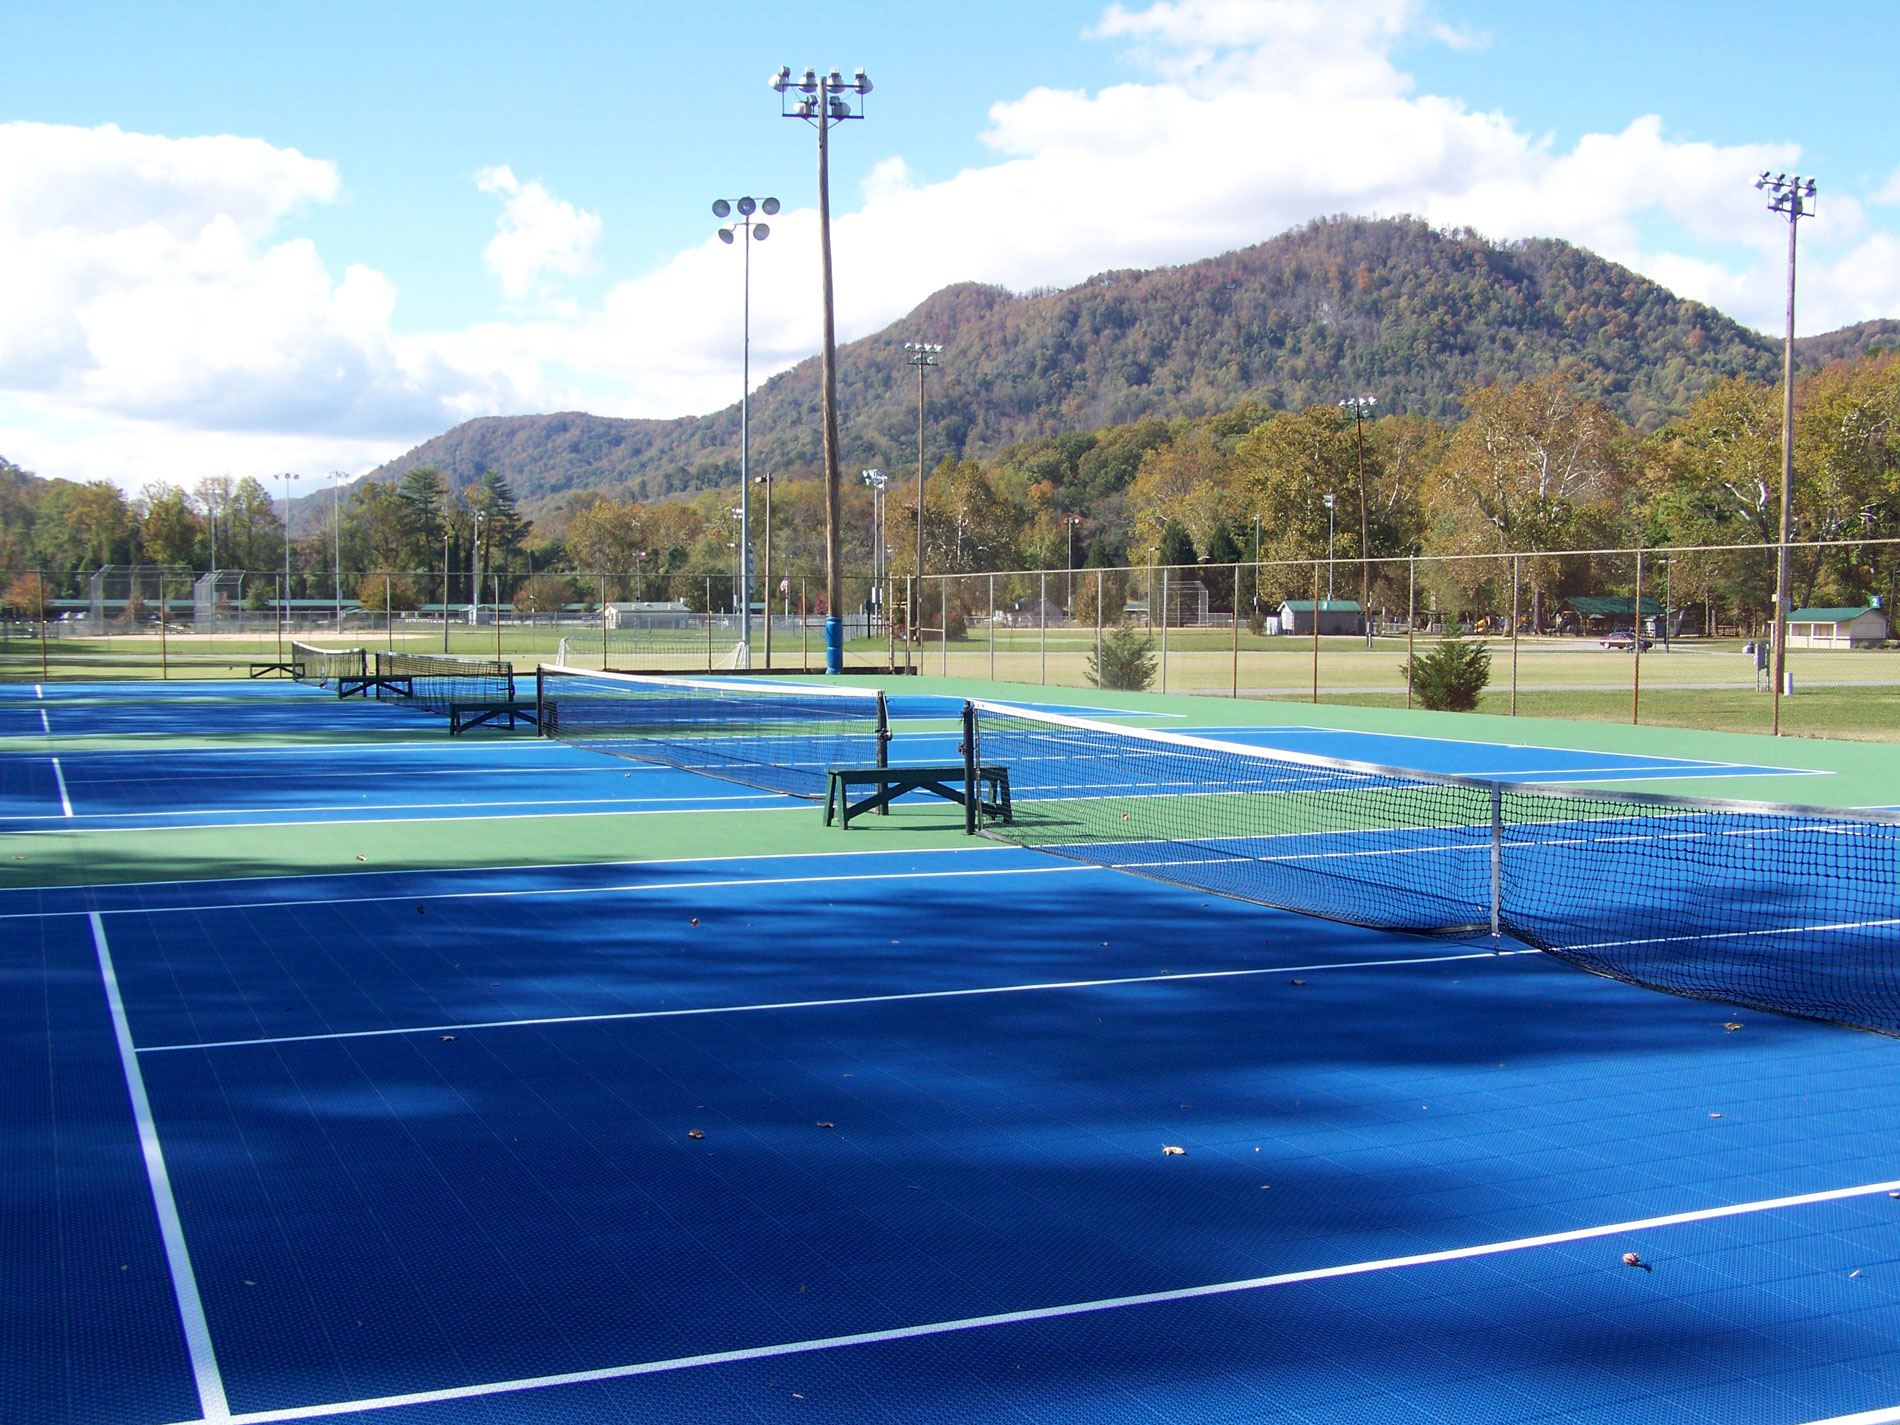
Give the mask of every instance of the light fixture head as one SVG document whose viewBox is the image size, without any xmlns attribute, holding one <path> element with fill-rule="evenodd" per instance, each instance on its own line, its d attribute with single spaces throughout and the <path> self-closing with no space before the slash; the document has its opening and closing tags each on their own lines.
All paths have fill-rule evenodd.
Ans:
<svg viewBox="0 0 1900 1425">
<path fill-rule="evenodd" d="M 841 90 L 846 87 L 840 71 L 834 67 L 829 73 L 826 80 L 826 87 L 833 91 Z"/>
<path fill-rule="evenodd" d="M 750 216 L 756 209 L 756 203 L 751 197 L 747 196 L 737 201 L 736 207 L 738 212 L 743 216 Z"/>
<path fill-rule="evenodd" d="M 790 71 L 789 66 L 782 66 L 772 74 L 768 82 L 769 87 L 774 91 L 782 94 L 790 82 Z"/>
<path fill-rule="evenodd" d="M 867 95 L 872 92 L 873 86 L 864 69 L 859 68 L 854 71 L 854 78 L 855 86 L 860 95 Z"/>
<path fill-rule="evenodd" d="M 762 222 L 757 222 L 751 225 L 751 235 L 754 240 L 761 241 L 769 237 L 771 232 L 770 226 Z"/>
<path fill-rule="evenodd" d="M 722 198 L 714 201 L 711 209 L 715 216 L 723 219 L 731 213 L 731 204 Z"/>
<path fill-rule="evenodd" d="M 730 246 L 734 241 L 734 237 L 731 229 L 722 227 L 718 231 L 718 237 L 722 242 Z"/>
<path fill-rule="evenodd" d="M 769 216 L 776 215 L 780 210 L 780 202 L 774 197 L 768 197 L 760 203 L 760 211 Z"/>
<path fill-rule="evenodd" d="M 818 80 L 814 69 L 808 66 L 798 82 L 798 87 L 803 93 L 810 94 L 817 92 L 818 86 Z"/>
</svg>

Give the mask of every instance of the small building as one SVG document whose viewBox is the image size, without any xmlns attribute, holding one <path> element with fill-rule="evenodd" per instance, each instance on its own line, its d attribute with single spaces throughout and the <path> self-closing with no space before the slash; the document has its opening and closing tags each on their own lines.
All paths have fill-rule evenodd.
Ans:
<svg viewBox="0 0 1900 1425">
<path fill-rule="evenodd" d="M 1069 618 L 1061 606 L 1053 601 L 1031 596 L 1013 601 L 995 609 L 994 620 L 997 627 L 1022 628 L 1059 627 L 1067 624 Z"/>
<path fill-rule="evenodd" d="M 1877 647 L 1887 639 L 1889 630 L 1883 611 L 1877 606 L 1798 609 L 1790 615 L 1788 631 L 1789 645 L 1793 647 L 1824 648 Z"/>
<path fill-rule="evenodd" d="M 1349 600 L 1287 600 L 1282 603 L 1278 616 L 1279 632 L 1288 634 L 1313 636 L 1317 617 L 1317 632 L 1322 635 L 1340 635 L 1363 636 L 1366 630 L 1365 616 L 1360 603 Z"/>
<path fill-rule="evenodd" d="M 693 613 L 683 601 L 610 601 L 605 607 L 605 623 L 608 628 L 654 630 L 691 627 L 701 621 L 701 616 Z"/>
</svg>

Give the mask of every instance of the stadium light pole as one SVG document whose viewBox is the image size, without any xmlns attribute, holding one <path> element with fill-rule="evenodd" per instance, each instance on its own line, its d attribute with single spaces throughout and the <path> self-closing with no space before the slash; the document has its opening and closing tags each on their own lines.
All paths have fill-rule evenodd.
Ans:
<svg viewBox="0 0 1900 1425">
<path fill-rule="evenodd" d="M 1369 642 L 1371 630 L 1369 619 L 1369 575 L 1370 571 L 1368 506 L 1364 459 L 1363 424 L 1370 411 L 1377 403 L 1376 396 L 1363 395 L 1342 400 L 1338 405 L 1350 411 L 1354 421 L 1361 539 L 1362 586 L 1361 609 L 1362 624 Z"/>
<path fill-rule="evenodd" d="M 925 538 L 924 529 L 925 507 L 925 378 L 927 369 L 937 365 L 936 357 L 944 350 L 941 344 L 905 342 L 906 363 L 916 368 L 918 375 L 918 467 L 916 503 L 916 603 L 921 604 L 923 597 L 925 562 Z M 909 619 L 914 637 L 921 641 L 921 634 L 917 632 L 920 621 L 914 608 L 910 613 Z"/>
<path fill-rule="evenodd" d="M 1252 516 L 1254 543 L 1254 583 L 1252 599 L 1253 610 L 1257 615 L 1261 610 L 1259 588 L 1259 568 L 1261 556 L 1261 529 L 1262 515 L 1257 510 Z"/>
<path fill-rule="evenodd" d="M 751 243 L 769 238 L 770 225 L 753 219 L 753 213 L 762 211 L 767 217 L 778 214 L 780 202 L 771 196 L 758 203 L 748 195 L 730 203 L 722 197 L 712 204 L 713 215 L 724 220 L 736 210 L 739 220 L 718 229 L 719 239 L 730 246 L 736 242 L 743 248 L 741 449 L 740 558 L 741 587 L 734 602 L 740 612 L 739 667 L 750 668 L 750 632 L 749 377 L 749 271 Z"/>
<path fill-rule="evenodd" d="M 769 672 L 771 665 L 772 635 L 772 473 L 768 471 L 760 476 L 752 477 L 752 483 L 763 486 L 765 498 L 764 549 L 762 577 L 765 667 Z"/>
<path fill-rule="evenodd" d="M 1322 497 L 1328 513 L 1328 574 L 1326 602 L 1330 604 L 1334 598 L 1334 548 L 1335 526 L 1335 495 L 1329 492 Z"/>
<path fill-rule="evenodd" d="M 1071 513 L 1063 516 L 1063 522 L 1066 528 L 1066 550 L 1067 594 L 1069 602 L 1073 605 L 1073 573 L 1075 566 L 1075 531 L 1082 521 L 1081 515 Z"/>
<path fill-rule="evenodd" d="M 781 116 L 812 122 L 818 134 L 818 184 L 823 332 L 822 379 L 826 520 L 827 608 L 825 629 L 826 673 L 834 675 L 843 673 L 842 576 L 840 552 L 841 503 L 836 398 L 836 349 L 829 203 L 828 134 L 834 124 L 863 117 L 863 99 L 873 87 L 862 68 L 847 82 L 836 68 L 822 77 L 809 67 L 795 80 L 788 66 L 783 66 L 770 77 L 769 85 L 781 98 Z M 847 95 L 857 95 L 856 109 Z"/>
<path fill-rule="evenodd" d="M 1774 660 L 1772 699 L 1772 733 L 1779 735 L 1779 705 L 1787 680 L 1787 628 L 1790 611 L 1790 546 L 1792 527 L 1794 412 L 1794 361 L 1797 233 L 1799 220 L 1815 212 L 1816 180 L 1798 175 L 1771 174 L 1764 170 L 1753 186 L 1769 195 L 1768 210 L 1785 216 L 1788 222 L 1788 248 L 1786 278 L 1786 324 L 1784 350 L 1782 464 L 1773 640 Z"/>
<path fill-rule="evenodd" d="M 290 485 L 301 477 L 296 474 L 280 471 L 278 477 L 284 482 L 284 582 L 282 600 L 283 606 L 280 610 L 280 625 L 286 632 L 290 632 L 289 611 L 291 571 L 291 519 L 292 515 Z"/>
<path fill-rule="evenodd" d="M 888 481 L 884 473 L 877 469 L 865 469 L 861 473 L 863 483 L 871 489 L 873 500 L 872 523 L 872 568 L 869 606 L 874 612 L 880 603 L 880 592 L 886 543 L 883 530 L 884 510 L 884 497 Z M 867 635 L 871 632 L 867 626 Z"/>
<path fill-rule="evenodd" d="M 330 477 L 333 488 L 333 588 L 337 633 L 341 636 L 343 630 L 340 573 L 340 482 L 348 478 L 342 471 L 332 471 Z"/>
</svg>

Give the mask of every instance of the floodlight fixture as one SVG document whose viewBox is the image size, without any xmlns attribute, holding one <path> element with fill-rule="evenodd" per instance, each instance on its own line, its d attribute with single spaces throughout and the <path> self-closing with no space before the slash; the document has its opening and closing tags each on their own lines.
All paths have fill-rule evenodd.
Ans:
<svg viewBox="0 0 1900 1425">
<path fill-rule="evenodd" d="M 1352 415 L 1354 425 L 1361 531 L 1360 554 L 1362 577 L 1361 599 L 1362 619 L 1370 606 L 1370 569 L 1369 520 L 1364 455 L 1363 424 L 1377 403 L 1377 398 L 1370 395 L 1358 395 L 1341 400 L 1338 405 Z M 1367 640 L 1370 647 L 1370 622 L 1366 626 Z"/>
<path fill-rule="evenodd" d="M 1794 361 L 1797 235 L 1799 219 L 1815 215 L 1816 181 L 1811 177 L 1763 171 L 1753 186 L 1769 195 L 1768 209 L 1787 218 L 1789 229 L 1786 280 L 1786 322 L 1784 347 L 1782 461 L 1773 642 L 1772 732 L 1778 736 L 1780 701 L 1787 683 L 1787 626 L 1790 613 L 1794 429 Z"/>
<path fill-rule="evenodd" d="M 917 596 L 920 602 L 923 594 L 922 581 L 925 569 L 925 539 L 924 528 L 925 506 L 925 377 L 927 369 L 938 366 L 936 358 L 945 348 L 939 343 L 905 342 L 906 362 L 918 370 L 918 467 L 916 497 L 916 538 Z"/>
</svg>

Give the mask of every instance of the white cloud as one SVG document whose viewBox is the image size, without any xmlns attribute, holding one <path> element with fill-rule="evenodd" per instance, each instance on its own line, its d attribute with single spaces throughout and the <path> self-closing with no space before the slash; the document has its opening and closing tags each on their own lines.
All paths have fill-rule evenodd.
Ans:
<svg viewBox="0 0 1900 1425">
<path fill-rule="evenodd" d="M 151 476 L 366 466 L 471 415 L 569 408 L 660 417 L 715 410 L 739 395 L 740 253 L 711 239 L 588 303 L 552 300 L 560 280 L 592 273 L 601 219 L 498 165 L 475 179 L 503 205 L 483 255 L 512 307 L 502 317 L 433 333 L 401 330 L 394 284 L 366 265 L 333 275 L 312 242 L 280 232 L 299 209 L 338 200 L 343 181 L 332 165 L 255 139 L 152 137 L 117 130 L 0 124 L 0 452 L 47 473 L 109 475 L 135 487 Z M 1683 142 L 1654 114 L 1559 149 L 1502 114 L 1476 112 L 1454 97 L 1421 93 L 1393 59 L 1404 43 L 1457 43 L 1421 0 L 1167 0 L 1141 8 L 1109 7 L 1093 34 L 1130 52 L 1147 76 L 1092 92 L 1039 88 L 993 105 L 984 139 L 996 157 L 939 182 L 922 182 L 896 154 L 878 162 L 834 228 L 840 337 L 881 328 L 945 284 L 975 279 L 1019 289 L 1074 282 L 1103 269 L 1186 261 L 1262 240 L 1321 214 L 1413 215 L 1503 238 L 1550 234 L 1589 246 L 1767 331 L 1779 331 L 1786 232 L 1749 185 L 1760 168 L 1793 168 L 1800 152 L 1788 144 Z M 1820 217 L 1802 226 L 1801 330 L 1900 313 L 1900 238 L 1850 194 L 1829 193 Z M 756 382 L 812 353 L 819 340 L 817 229 L 813 210 L 792 208 L 773 219 L 771 240 L 752 248 L 752 377 Z M 1900 203 L 1899 173 L 1866 203 Z"/>
<path fill-rule="evenodd" d="M 594 248 L 603 227 L 600 217 L 557 199 L 538 181 L 522 184 L 504 164 L 479 170 L 475 180 L 480 191 L 504 195 L 506 200 L 496 234 L 485 249 L 484 259 L 508 298 L 516 301 L 547 290 L 546 273 L 579 278 L 595 273 Z"/>
</svg>

